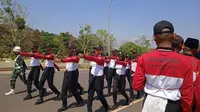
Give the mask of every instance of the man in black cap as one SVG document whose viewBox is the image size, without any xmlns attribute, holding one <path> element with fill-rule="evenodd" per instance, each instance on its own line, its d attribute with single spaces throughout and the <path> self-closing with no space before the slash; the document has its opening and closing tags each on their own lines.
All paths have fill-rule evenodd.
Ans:
<svg viewBox="0 0 200 112">
<path fill-rule="evenodd" d="M 31 52 L 20 52 L 20 54 L 27 57 L 31 57 L 31 59 L 30 63 L 31 69 L 28 77 L 27 90 L 28 95 L 23 99 L 26 100 L 27 100 L 32 98 L 31 91 L 32 86 L 32 82 L 34 82 L 35 87 L 39 90 L 40 90 L 39 81 L 40 70 L 41 68 L 43 72 L 43 68 L 41 64 L 40 63 L 40 58 L 36 56 L 39 55 L 41 55 L 36 51 L 38 51 L 38 47 L 37 45 L 33 45 L 31 48 Z M 44 93 L 46 90 L 47 89 L 44 89 Z"/>
<path fill-rule="evenodd" d="M 79 58 L 76 54 L 76 47 L 70 44 L 69 47 L 69 53 L 68 57 L 65 58 L 60 60 L 61 59 L 56 59 L 56 62 L 61 62 L 66 63 L 66 70 L 64 74 L 63 82 L 62 87 L 62 103 L 63 103 L 61 108 L 57 110 L 59 111 L 57 112 L 61 112 L 67 109 L 67 91 L 70 90 L 75 98 L 77 102 L 76 105 L 77 106 L 79 106 L 83 104 L 83 100 L 78 91 L 78 76 L 77 71 L 78 63 L 80 59 Z"/>
<path fill-rule="evenodd" d="M 92 65 L 91 71 L 91 75 L 94 76 L 90 79 L 89 84 L 88 95 L 87 112 L 92 112 L 92 104 L 95 90 L 96 92 L 98 97 L 102 104 L 105 109 L 105 112 L 108 112 L 109 107 L 105 98 L 103 94 L 104 80 L 103 72 L 104 68 L 104 57 L 101 56 L 102 50 L 103 52 L 103 47 L 99 45 L 95 47 L 95 56 L 84 55 L 80 55 L 81 58 L 85 58 L 87 60 L 96 62 L 96 63 L 93 67 Z"/>
<path fill-rule="evenodd" d="M 118 51 L 119 50 L 115 49 L 112 51 L 112 56 L 109 57 L 110 61 L 109 63 L 108 78 L 108 95 L 111 95 L 111 89 L 112 81 L 116 71 L 115 67 L 118 56 L 117 57 Z"/>
<path fill-rule="evenodd" d="M 183 50 L 183 54 L 187 56 L 188 60 L 190 60 L 192 62 L 193 74 L 193 81 L 195 86 L 195 83 L 196 79 L 198 72 L 199 74 L 199 69 L 200 65 L 198 64 L 200 64 L 198 59 L 193 56 L 196 54 L 196 53 L 198 49 L 199 44 L 199 40 L 194 38 L 187 38 L 187 39 L 184 44 Z M 195 106 L 193 106 L 193 109 L 195 109 Z"/>
<path fill-rule="evenodd" d="M 53 83 L 55 70 L 54 67 L 59 71 L 60 71 L 60 70 L 56 64 L 54 63 L 54 59 L 55 55 L 52 53 L 52 49 L 50 45 L 47 45 L 46 47 L 46 51 L 45 55 L 39 55 L 33 54 L 33 56 L 35 56 L 37 58 L 46 59 L 45 62 L 45 68 L 43 73 L 40 79 L 39 86 L 40 86 L 40 90 L 39 94 L 40 98 L 38 100 L 35 104 L 36 105 L 38 105 L 44 102 L 43 100 L 44 94 L 43 87 L 47 79 L 47 82 L 49 87 L 57 96 L 55 100 L 60 100 L 61 95 L 60 93 L 54 85 Z"/>
<path fill-rule="evenodd" d="M 154 39 L 158 47 L 154 51 L 144 54 L 139 58 L 133 80 L 133 88 L 137 91 L 144 90 L 147 95 L 144 101 L 144 105 L 142 111 L 143 112 L 192 112 L 193 90 L 193 75 L 192 64 L 190 60 L 186 56 L 176 53 L 172 47 L 172 42 L 176 35 L 174 32 L 174 27 L 170 22 L 166 21 L 161 21 L 156 23 L 154 27 Z"/>
</svg>

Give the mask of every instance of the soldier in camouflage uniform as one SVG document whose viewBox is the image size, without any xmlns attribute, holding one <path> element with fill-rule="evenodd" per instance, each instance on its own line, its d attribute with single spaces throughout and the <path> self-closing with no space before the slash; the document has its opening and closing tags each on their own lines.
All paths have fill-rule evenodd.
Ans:
<svg viewBox="0 0 200 112">
<path fill-rule="evenodd" d="M 19 76 L 22 82 L 23 82 L 26 86 L 27 82 L 25 75 L 26 66 L 24 60 L 23 56 L 20 55 L 21 48 L 18 46 L 16 46 L 13 50 L 14 54 L 17 56 L 15 60 L 14 68 L 13 72 L 11 76 L 10 85 L 11 91 L 7 93 L 4 94 L 7 95 L 11 95 L 15 94 L 14 89 L 15 89 L 15 85 L 17 77 Z"/>
</svg>

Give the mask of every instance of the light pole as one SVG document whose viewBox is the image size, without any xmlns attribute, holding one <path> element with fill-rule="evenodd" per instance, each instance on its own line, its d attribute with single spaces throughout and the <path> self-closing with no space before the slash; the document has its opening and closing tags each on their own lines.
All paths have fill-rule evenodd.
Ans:
<svg viewBox="0 0 200 112">
<path fill-rule="evenodd" d="M 110 38 L 110 13 L 111 5 L 113 1 L 114 0 L 111 0 L 108 8 L 108 37 L 109 35 L 108 40 L 108 54 L 110 57 L 110 50 L 111 52 L 110 43 L 111 45 Z"/>
</svg>

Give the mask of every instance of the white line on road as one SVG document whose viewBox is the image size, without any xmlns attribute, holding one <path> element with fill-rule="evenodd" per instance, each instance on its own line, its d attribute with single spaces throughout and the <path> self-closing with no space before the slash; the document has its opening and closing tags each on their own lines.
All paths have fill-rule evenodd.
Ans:
<svg viewBox="0 0 200 112">
<path fill-rule="evenodd" d="M 126 108 L 130 106 L 139 102 L 143 100 L 145 98 L 141 98 L 141 99 L 134 101 L 127 106 L 124 106 L 116 109 L 111 112 L 117 112 Z"/>
</svg>

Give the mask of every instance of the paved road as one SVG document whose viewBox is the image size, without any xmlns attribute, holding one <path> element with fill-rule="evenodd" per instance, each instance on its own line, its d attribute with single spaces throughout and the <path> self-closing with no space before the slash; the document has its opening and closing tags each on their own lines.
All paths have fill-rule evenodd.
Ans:
<svg viewBox="0 0 200 112">
<path fill-rule="evenodd" d="M 23 97 L 24 98 L 26 94 L 25 89 L 26 91 L 26 86 L 22 84 L 22 83 L 19 79 L 17 80 L 16 89 L 17 94 L 10 96 L 5 96 L 4 93 L 9 91 L 9 72 L 0 72 L 0 89 L 1 87 L 0 96 L 0 111 L 3 112 L 56 112 L 59 107 L 60 109 L 61 103 L 62 105 L 61 101 L 55 101 L 51 99 L 56 96 L 50 90 L 45 98 L 44 97 L 45 103 L 36 106 L 33 104 L 37 101 L 38 97 L 38 91 L 36 91 L 32 94 L 34 98 L 30 100 L 26 101 L 23 101 Z M 133 104 L 126 107 L 125 108 L 121 106 L 116 110 L 112 111 L 115 112 L 132 112 L 132 111 L 136 112 L 140 112 L 141 111 L 141 107 L 142 100 L 140 101 L 136 101 L 131 103 Z M 71 96 L 68 100 L 69 109 L 66 111 L 71 112 L 86 112 L 86 105 L 85 105 L 81 107 L 75 107 L 74 109 L 74 105 L 75 99 Z M 87 91 L 88 87 L 88 71 L 80 71 L 80 78 L 79 76 L 80 83 Z M 62 71 L 55 74 L 54 82 L 56 87 L 60 90 L 63 77 L 63 71 Z M 101 112 L 104 110 L 102 109 L 100 101 L 95 100 L 93 103 L 93 111 L 96 112 Z M 124 98 L 120 95 L 118 95 L 118 100 L 119 104 L 123 103 L 124 102 Z M 112 102 L 112 97 L 106 97 L 106 98 L 110 106 L 114 105 L 113 104 Z M 83 96 L 82 94 L 83 99 L 87 100 L 87 94 L 86 92 Z M 107 94 L 107 89 L 105 89 L 103 94 Z M 45 84 L 45 87 L 47 87 L 47 84 Z M 35 88 L 34 85 L 33 88 Z"/>
</svg>

